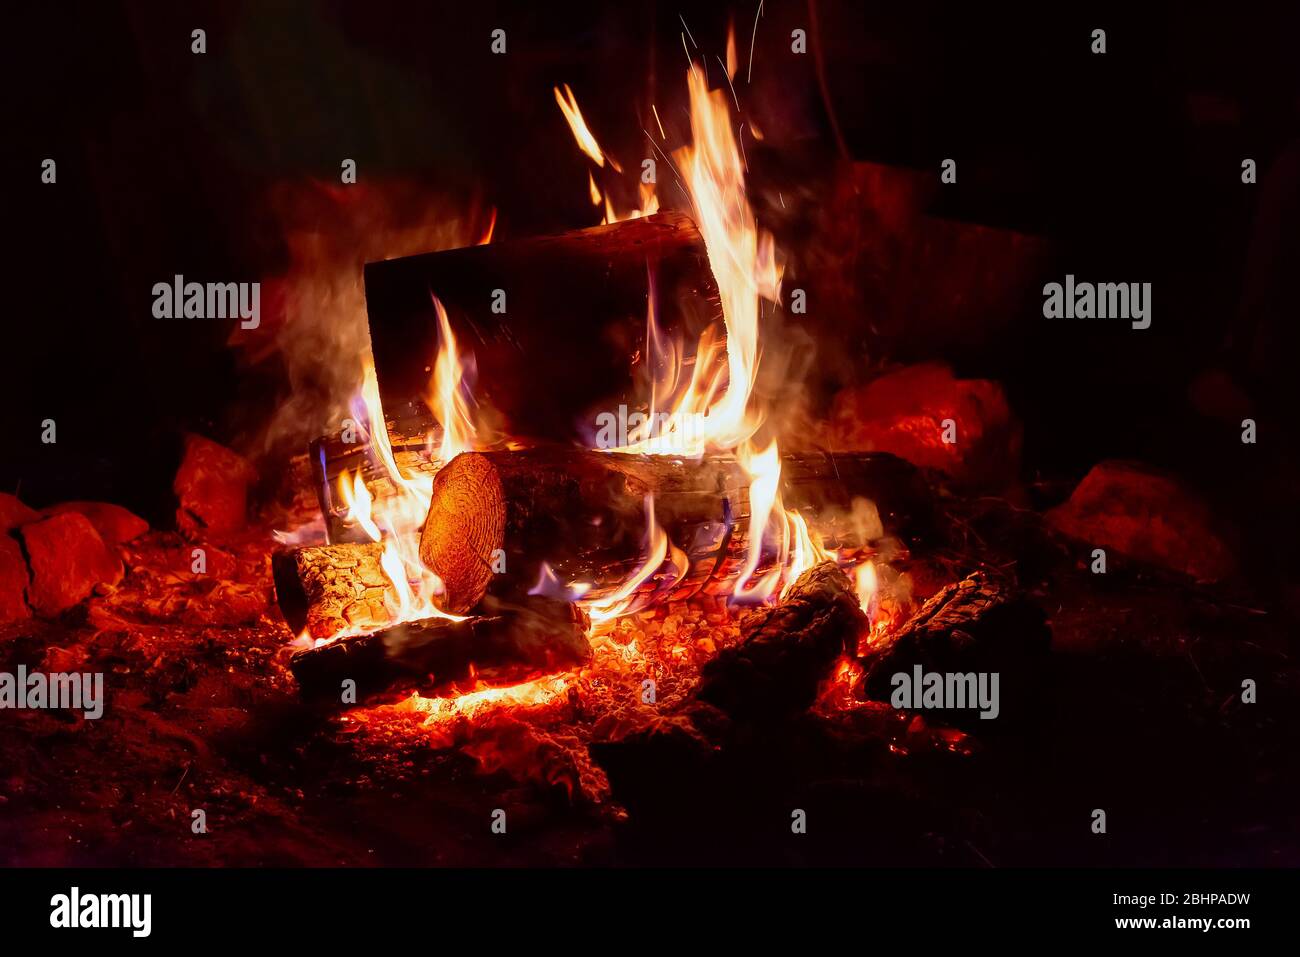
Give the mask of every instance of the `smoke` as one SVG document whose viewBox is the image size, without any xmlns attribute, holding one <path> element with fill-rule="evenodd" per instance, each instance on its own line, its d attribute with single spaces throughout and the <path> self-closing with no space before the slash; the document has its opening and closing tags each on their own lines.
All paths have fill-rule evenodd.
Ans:
<svg viewBox="0 0 1300 957">
<path fill-rule="evenodd" d="M 338 430 L 349 413 L 349 402 L 358 391 L 370 352 L 362 269 L 369 262 L 473 244 L 485 237 L 491 213 L 476 203 L 456 202 L 435 194 L 427 185 L 401 179 L 373 184 L 336 185 L 314 181 L 279 184 L 268 198 L 277 219 L 288 264 L 282 272 L 263 280 L 267 302 L 262 330 L 255 334 L 236 332 L 231 342 L 246 369 L 280 379 L 277 405 L 244 444 L 254 459 L 302 452 L 313 438 Z"/>
</svg>

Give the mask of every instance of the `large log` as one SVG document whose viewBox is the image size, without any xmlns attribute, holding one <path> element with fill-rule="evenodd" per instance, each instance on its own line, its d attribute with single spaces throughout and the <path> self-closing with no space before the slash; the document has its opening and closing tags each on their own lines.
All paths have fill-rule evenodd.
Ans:
<svg viewBox="0 0 1300 957">
<path fill-rule="evenodd" d="M 643 562 L 647 498 L 653 495 L 655 518 L 677 550 L 675 573 L 650 576 L 639 590 L 660 599 L 681 600 L 698 591 L 724 591 L 740 572 L 747 552 L 750 511 L 748 475 L 732 455 L 695 460 L 540 447 L 521 451 L 460 454 L 437 474 L 421 541 L 421 559 L 446 585 L 442 608 L 459 615 L 474 609 L 485 595 L 518 596 L 538 584 L 544 562 L 561 582 L 580 581 L 592 586 L 587 596 L 596 600 L 616 590 Z M 854 498 L 874 501 L 885 529 L 895 534 L 911 535 L 926 526 L 930 505 L 928 490 L 916 470 L 902 460 L 884 453 L 796 454 L 782 459 L 784 506 L 805 512 L 818 528 L 829 532 L 829 547 L 867 545 L 853 519 Z"/>
<path fill-rule="evenodd" d="M 460 620 L 434 618 L 406 623 L 367 635 L 351 637 L 295 654 L 289 663 L 304 699 L 341 702 L 346 679 L 355 682 L 355 703 L 371 702 L 388 693 L 433 692 L 442 687 L 486 670 L 515 667 L 534 672 L 549 672 L 579 664 L 590 655 L 585 615 L 573 605 L 532 597 L 519 606 L 494 608 L 494 614 Z"/>
<path fill-rule="evenodd" d="M 371 344 L 384 412 L 403 431 L 423 435 L 432 424 L 426 404 L 432 363 L 439 346 L 439 326 L 431 297 L 436 296 L 444 306 L 461 349 L 474 354 L 478 371 L 475 397 L 501 413 L 503 430 L 512 436 L 565 441 L 594 428 L 594 414 L 633 392 L 633 359 L 643 347 L 649 282 L 653 273 L 659 322 L 664 329 L 681 331 L 690 342 L 720 314 L 717 290 L 701 235 L 686 215 L 670 212 L 579 231 L 445 251 L 367 264 L 363 273 Z"/>
</svg>

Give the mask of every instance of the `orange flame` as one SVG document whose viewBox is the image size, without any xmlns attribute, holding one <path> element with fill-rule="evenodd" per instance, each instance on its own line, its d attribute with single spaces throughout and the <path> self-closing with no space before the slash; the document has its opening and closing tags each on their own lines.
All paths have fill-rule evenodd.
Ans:
<svg viewBox="0 0 1300 957">
<path fill-rule="evenodd" d="M 568 85 L 564 83 L 562 92 L 560 87 L 553 88 L 554 96 L 582 152 L 600 167 L 605 165 L 607 157 L 591 132 L 579 108 L 574 95 Z M 611 166 L 618 170 L 612 159 L 610 159 Z"/>
<path fill-rule="evenodd" d="M 605 167 L 606 160 L 614 172 L 621 173 L 622 169 L 615 160 L 602 149 L 587 125 L 570 88 L 566 84 L 553 90 L 557 102 L 581 151 L 596 163 L 598 167 Z M 640 182 L 638 189 L 640 205 L 622 213 L 618 212 L 608 192 L 602 192 L 596 181 L 594 173 L 589 171 L 589 194 L 592 204 L 598 208 L 603 206 L 603 214 L 600 225 L 605 225 L 650 215 L 659 210 L 659 203 L 653 183 Z"/>
</svg>

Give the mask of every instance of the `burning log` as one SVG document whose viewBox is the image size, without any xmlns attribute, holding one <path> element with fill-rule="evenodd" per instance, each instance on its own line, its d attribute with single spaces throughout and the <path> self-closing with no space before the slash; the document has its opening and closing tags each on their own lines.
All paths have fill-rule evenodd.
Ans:
<svg viewBox="0 0 1300 957">
<path fill-rule="evenodd" d="M 429 692 L 440 686 L 468 678 L 472 666 L 476 673 L 483 669 L 516 667 L 536 671 L 553 671 L 579 664 L 590 655 L 586 617 L 575 605 L 533 597 L 521 605 L 497 608 L 494 614 L 460 620 L 434 618 L 401 624 L 369 635 L 345 638 L 325 646 L 296 653 L 289 663 L 305 700 L 340 700 L 345 679 L 356 682 L 357 701 L 373 700 L 384 693 Z"/>
<path fill-rule="evenodd" d="M 384 599 L 391 583 L 381 564 L 383 545 L 370 542 L 307 547 L 274 555 L 272 566 L 278 604 L 295 635 L 306 629 L 311 637 L 320 640 L 328 639 L 350 628 L 382 628 L 392 623 Z"/>
<path fill-rule="evenodd" d="M 648 497 L 653 496 L 654 519 L 677 552 L 667 551 L 676 574 L 647 576 L 637 591 L 679 601 L 701 590 L 720 591 L 738 576 L 747 548 L 750 479 L 733 456 L 717 456 L 695 461 L 665 456 L 643 456 L 551 448 L 507 452 L 462 453 L 437 474 L 420 545 L 421 559 L 445 584 L 442 609 L 459 615 L 474 609 L 485 594 L 510 598 L 537 588 L 547 564 L 561 582 L 581 581 L 592 586 L 586 597 L 597 599 L 614 592 L 643 564 Z M 884 453 L 790 455 L 782 459 L 784 506 L 815 514 L 835 544 L 865 545 L 850 519 L 855 497 L 873 500 L 887 529 L 903 534 L 923 527 L 929 508 L 928 490 L 915 469 L 902 460 Z"/>
<path fill-rule="evenodd" d="M 719 299 L 703 240 L 694 224 L 681 213 L 663 213 L 604 226 L 543 237 L 470 247 L 370 263 L 364 272 L 367 315 L 378 383 L 386 416 L 421 436 L 431 424 L 425 403 L 431 363 L 439 348 L 439 327 L 431 297 L 436 296 L 446 309 L 454 335 L 474 355 L 479 375 L 477 397 L 501 413 L 512 435 L 569 442 L 576 422 L 591 421 L 594 410 L 607 408 L 610 397 L 626 393 L 632 383 L 632 357 L 644 335 L 649 274 L 653 272 L 659 320 L 665 329 L 683 329 L 693 340 L 717 313 Z M 558 343 L 563 343 L 565 362 L 551 361 Z"/>
<path fill-rule="evenodd" d="M 826 678 L 834 662 L 847 651 L 854 652 L 859 634 L 869 626 L 848 575 L 829 561 L 803 572 L 780 603 L 759 610 L 742 624 L 742 642 L 723 651 L 704 667 L 697 698 L 717 706 L 732 716 L 749 718 L 782 716 L 807 709 L 815 700 L 819 684 Z"/>
<path fill-rule="evenodd" d="M 911 674 L 918 665 L 924 673 L 999 673 L 1004 702 L 1003 714 L 1025 713 L 1026 709 L 1013 706 L 1029 699 L 1031 690 L 1041 683 L 1052 636 L 1042 610 L 1006 585 L 979 571 L 965 579 L 946 586 L 928 600 L 914 618 L 899 629 L 890 645 L 873 650 L 860 660 L 867 675 L 860 688 L 869 699 L 890 701 L 894 674 Z M 945 720 L 957 725 L 963 723 L 962 712 L 945 712 Z"/>
</svg>

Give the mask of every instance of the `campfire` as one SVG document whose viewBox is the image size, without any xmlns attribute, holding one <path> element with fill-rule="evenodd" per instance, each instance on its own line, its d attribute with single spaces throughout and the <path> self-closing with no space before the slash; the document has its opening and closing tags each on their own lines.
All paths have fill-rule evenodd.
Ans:
<svg viewBox="0 0 1300 957">
<path fill-rule="evenodd" d="M 1153 833 L 1124 862 L 1163 862 L 1176 827 L 1204 821 L 1188 795 L 1215 789 L 1219 823 L 1242 811 L 1225 781 L 1242 753 L 1267 754 L 1270 781 L 1296 782 L 1283 746 L 1300 723 L 1256 704 L 1286 697 L 1288 573 L 1274 571 L 1275 535 L 1242 522 L 1243 474 L 1276 470 L 1269 515 L 1290 499 L 1285 453 L 1255 451 L 1279 432 L 1215 374 L 1186 370 L 1195 432 L 1162 431 L 1175 413 L 1158 409 L 1118 438 L 1108 384 L 1114 332 L 1147 347 L 1179 307 L 1167 278 L 1108 269 L 1094 245 L 980 205 L 990 173 L 970 161 L 889 154 L 908 106 L 857 114 L 840 91 L 854 57 L 835 40 L 833 13 L 812 58 L 791 47 L 781 83 L 763 82 L 763 24 L 714 30 L 717 56 L 687 26 L 639 99 L 622 108 L 570 60 L 542 57 L 505 84 L 546 110 L 527 119 L 546 151 L 494 145 L 461 179 L 429 182 L 364 158 L 339 159 L 343 176 L 277 175 L 259 184 L 244 231 L 276 235 L 244 284 L 169 259 L 144 307 L 167 336 L 207 335 L 229 393 L 195 411 L 173 396 L 188 367 L 157 360 L 138 379 L 174 383 L 158 411 L 136 400 L 118 463 L 67 449 L 95 428 L 64 410 L 40 415 L 42 466 L 0 498 L 0 705 L 21 715 L 0 736 L 17 769 L 0 783 L 0 833 L 16 861 L 170 863 L 961 863 L 1110 863 L 1089 812 Z M 1233 477 L 1174 466 L 1171 447 Z M 1280 789 L 1258 834 L 1275 825 L 1294 789 Z M 68 851 L 48 852 L 26 834 L 65 834 Z M 863 127 L 880 122 L 881 153 L 862 149 Z M 826 135 L 805 151 L 804 123 Z M 1140 808 L 1119 800 L 1134 780 Z"/>
<path fill-rule="evenodd" d="M 654 187 L 641 189 L 641 207 L 620 214 L 591 177 L 592 203 L 603 210 L 600 226 L 557 236 L 479 246 L 372 263 L 365 272 L 372 352 L 347 430 L 315 442 L 312 452 L 327 541 L 281 551 L 274 560 L 278 603 L 298 638 L 291 668 L 307 698 L 361 707 L 347 721 L 414 712 L 432 734 L 448 734 L 458 721 L 520 720 L 583 743 L 615 740 L 713 702 L 730 713 L 783 713 L 864 705 L 854 694 L 864 663 L 914 611 L 906 568 L 908 548 L 933 526 L 933 501 L 920 471 L 891 453 L 814 450 L 785 436 L 774 406 L 793 399 L 798 382 L 766 396 L 757 390 L 760 362 L 781 362 L 779 255 L 749 205 L 730 97 L 708 85 L 698 63 L 689 70 L 690 139 L 667 160 L 690 202 L 687 209 L 661 212 Z M 587 126 L 571 89 L 554 91 L 578 145 L 597 167 L 615 167 Z M 631 356 L 600 355 L 602 331 L 635 311 L 645 316 Z M 547 333 L 545 314 L 558 312 L 584 320 L 590 341 Z M 591 767 L 579 780 L 597 796 L 609 789 Z M 612 393 L 607 368 L 624 373 L 623 393 Z"/>
</svg>

